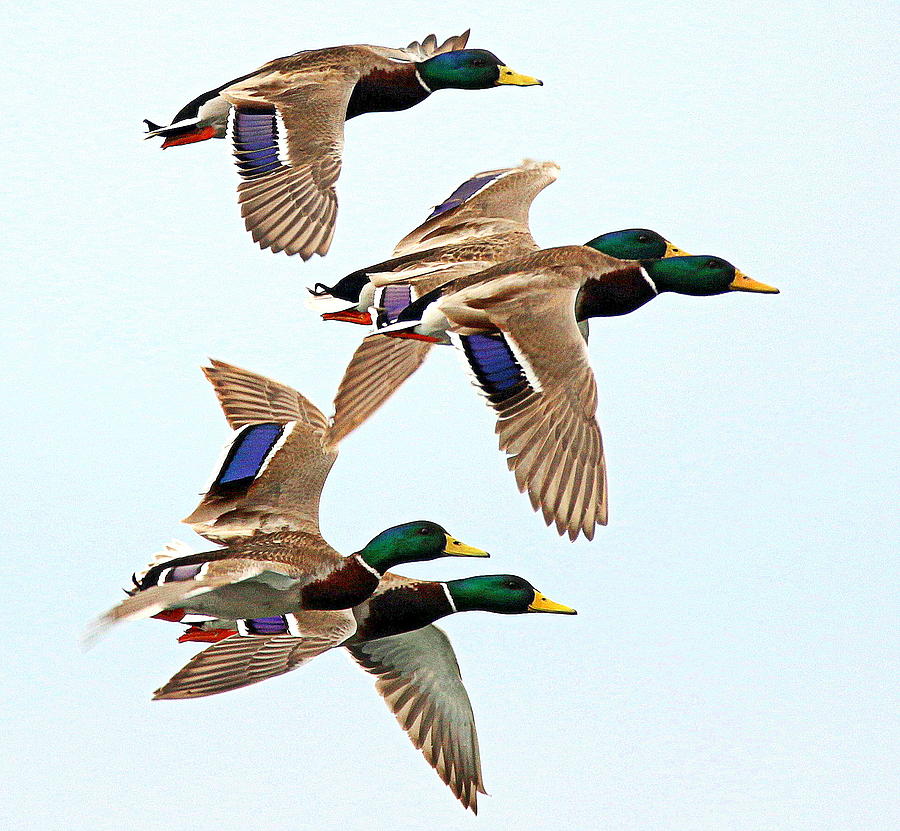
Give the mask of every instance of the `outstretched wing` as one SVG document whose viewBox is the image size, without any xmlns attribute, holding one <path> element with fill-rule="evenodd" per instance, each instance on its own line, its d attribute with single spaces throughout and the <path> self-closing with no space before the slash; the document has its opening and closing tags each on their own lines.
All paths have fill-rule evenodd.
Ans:
<svg viewBox="0 0 900 831">
<path fill-rule="evenodd" d="M 214 541 L 227 541 L 263 530 L 294 529 L 319 536 L 318 512 L 321 492 L 337 453 L 325 416 L 296 390 L 267 378 L 220 361 L 213 361 L 204 371 L 214 388 L 230 425 L 237 429 L 206 493 L 197 508 L 184 521 L 202 535 Z"/>
<path fill-rule="evenodd" d="M 560 257 L 565 265 L 554 265 L 555 252 L 571 253 L 575 249 L 550 249 L 532 257 L 502 265 L 470 278 L 477 282 L 440 300 L 440 308 L 461 333 L 455 336 L 476 383 L 496 413 L 500 448 L 506 453 L 520 490 L 528 492 L 533 508 L 542 510 L 545 521 L 574 540 L 580 532 L 592 540 L 595 525 L 607 523 L 606 468 L 600 431 L 595 416 L 598 395 L 587 349 L 574 314 L 577 294 L 589 274 L 618 268 L 618 261 L 600 255 L 573 266 L 570 257 Z M 494 334 L 474 334 L 471 329 L 486 331 Z"/>
<path fill-rule="evenodd" d="M 347 646 L 348 650 L 362 667 L 377 677 L 376 688 L 414 744 L 463 805 L 477 813 L 477 793 L 486 793 L 482 778 L 479 748 L 473 712 L 469 698 L 462 681 L 453 648 L 444 632 L 432 624 L 415 631 Z"/>
<path fill-rule="evenodd" d="M 340 174 L 343 143 L 343 126 L 356 82 L 373 70 L 390 71 L 392 64 L 405 64 L 464 47 L 469 32 L 450 38 L 439 46 L 433 34 L 400 50 L 373 46 L 341 47 L 338 60 L 333 53 L 338 50 L 317 50 L 270 62 L 255 73 L 228 86 L 218 94 L 234 106 L 233 135 L 234 153 L 241 178 L 238 193 L 245 224 L 259 246 L 309 259 L 313 254 L 325 255 L 331 244 L 337 211 L 336 183 Z M 284 152 L 278 136 L 284 136 Z"/>
<path fill-rule="evenodd" d="M 537 247 L 530 235 L 528 220 L 531 203 L 537 195 L 557 178 L 559 167 L 555 162 L 538 162 L 526 159 L 519 166 L 477 173 L 461 184 L 441 203 L 435 207 L 427 219 L 399 242 L 394 251 L 395 257 L 434 247 L 469 241 L 475 238 L 500 233 L 525 233 L 533 247 Z"/>
<path fill-rule="evenodd" d="M 246 227 L 261 247 L 301 256 L 305 260 L 316 254 L 324 255 L 329 250 L 337 211 L 336 182 L 340 174 L 344 123 L 347 105 L 360 72 L 357 67 L 332 67 L 326 70 L 305 72 L 295 84 L 285 87 L 282 74 L 275 69 L 267 73 L 264 67 L 260 72 L 223 90 L 220 95 L 234 106 L 233 135 L 234 153 L 242 181 L 237 190 Z M 279 134 L 284 134 L 286 153 L 281 153 Z"/>
<path fill-rule="evenodd" d="M 334 403 L 334 413 L 330 434 L 334 442 L 340 441 L 372 415 L 424 361 L 431 349 L 431 344 L 423 341 L 385 337 L 373 337 L 364 339 L 351 358 L 340 384 Z"/>
<path fill-rule="evenodd" d="M 356 622 L 350 610 L 333 611 L 305 611 L 295 615 L 298 635 L 234 635 L 209 647 L 196 655 L 165 684 L 154 692 L 154 699 L 177 699 L 201 697 L 240 688 L 295 669 L 322 653 L 341 644 L 356 631 Z"/>
</svg>

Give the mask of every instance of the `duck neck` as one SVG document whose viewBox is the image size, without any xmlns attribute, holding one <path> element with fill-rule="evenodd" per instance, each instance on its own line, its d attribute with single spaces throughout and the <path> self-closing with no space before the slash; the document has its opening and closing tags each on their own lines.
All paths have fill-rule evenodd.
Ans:
<svg viewBox="0 0 900 831">
<path fill-rule="evenodd" d="M 577 320 L 584 320 L 591 317 L 617 316 L 627 314 L 639 308 L 657 296 L 658 288 L 643 265 L 635 260 L 624 268 L 606 275 L 598 279 L 589 279 L 577 295 L 575 311 Z"/>
<path fill-rule="evenodd" d="M 391 588 L 373 597 L 366 603 L 362 614 L 358 620 L 358 636 L 365 641 L 416 630 L 458 610 L 445 583 L 423 581 Z"/>
<path fill-rule="evenodd" d="M 307 609 L 346 609 L 363 602 L 376 589 L 381 577 L 381 572 L 369 564 L 358 553 L 344 558 L 343 562 L 322 578 L 306 585 L 301 592 L 302 606 Z"/>
</svg>

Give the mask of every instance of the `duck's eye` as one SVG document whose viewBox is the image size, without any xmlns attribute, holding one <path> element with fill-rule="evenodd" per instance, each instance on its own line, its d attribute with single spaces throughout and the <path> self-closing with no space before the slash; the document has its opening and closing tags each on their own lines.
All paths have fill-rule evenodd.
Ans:
<svg viewBox="0 0 900 831">
<path fill-rule="evenodd" d="M 421 527 L 419 530 L 419 534 L 422 535 L 426 535 L 430 533 L 430 529 L 426 527 Z"/>
<path fill-rule="evenodd" d="M 488 65 L 488 62 L 484 59 L 476 59 L 472 61 L 472 65 L 476 67 L 483 67 Z"/>
<path fill-rule="evenodd" d="M 645 243 L 650 241 L 650 240 L 649 236 L 645 234 L 642 234 L 637 237 L 638 242 Z"/>
<path fill-rule="evenodd" d="M 715 268 L 719 266 L 719 262 L 715 259 L 711 259 L 706 263 L 706 267 L 711 268 Z"/>
<path fill-rule="evenodd" d="M 507 581 L 506 582 L 506 587 L 512 589 L 514 589 L 518 587 L 517 581 L 513 580 L 509 580 Z"/>
</svg>

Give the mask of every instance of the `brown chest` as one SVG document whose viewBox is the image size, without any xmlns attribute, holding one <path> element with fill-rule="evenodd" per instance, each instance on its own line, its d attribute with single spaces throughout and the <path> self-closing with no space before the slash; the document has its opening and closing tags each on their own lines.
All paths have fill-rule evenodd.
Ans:
<svg viewBox="0 0 900 831">
<path fill-rule="evenodd" d="M 321 579 L 309 583 L 303 588 L 301 596 L 303 607 L 307 609 L 331 610 L 351 608 L 358 605 L 370 597 L 377 587 L 380 580 L 380 575 L 361 561 L 358 556 L 346 557 L 342 564 Z"/>
</svg>

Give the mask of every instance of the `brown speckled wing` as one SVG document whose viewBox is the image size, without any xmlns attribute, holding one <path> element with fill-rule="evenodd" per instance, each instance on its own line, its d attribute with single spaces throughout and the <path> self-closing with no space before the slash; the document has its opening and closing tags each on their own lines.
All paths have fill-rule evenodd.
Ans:
<svg viewBox="0 0 900 831">
<path fill-rule="evenodd" d="M 330 431 L 331 440 L 337 443 L 370 417 L 424 361 L 431 349 L 431 343 L 414 340 L 385 337 L 371 337 L 363 340 L 352 357 L 342 379 L 335 399 L 333 421 Z"/>
<path fill-rule="evenodd" d="M 291 387 L 253 372 L 214 359 L 202 370 L 213 386 L 229 425 L 234 430 L 249 424 L 265 422 L 281 423 L 299 421 L 305 424 L 310 434 L 324 437 L 328 428 L 328 420 L 308 399 Z"/>
<path fill-rule="evenodd" d="M 440 245 L 469 241 L 475 238 L 500 233 L 525 233 L 528 237 L 532 248 L 537 248 L 530 236 L 529 213 L 533 200 L 543 189 L 556 180 L 559 168 L 556 163 L 524 160 L 519 166 L 476 173 L 456 188 L 451 195 L 435 208 L 431 215 L 398 243 L 394 251 L 395 257 Z"/>
<path fill-rule="evenodd" d="M 596 385 L 585 344 L 574 315 L 575 297 L 591 271 L 616 268 L 618 260 L 584 257 L 575 249 L 552 249 L 487 271 L 485 280 L 474 274 L 475 283 L 439 301 L 441 309 L 463 335 L 476 331 L 499 331 L 506 354 L 495 358 L 493 342 L 484 345 L 492 352 L 482 359 L 459 338 L 476 382 L 497 414 L 497 431 L 501 450 L 505 452 L 520 490 L 528 492 L 533 507 L 542 511 L 545 521 L 574 540 L 581 532 L 591 540 L 596 525 L 607 523 L 606 469 L 601 436 L 595 416 L 597 400 Z M 490 382 L 493 373 L 519 373 L 518 386 L 509 393 Z"/>
<path fill-rule="evenodd" d="M 309 258 L 314 254 L 324 255 L 330 247 L 337 211 L 336 183 L 340 174 L 345 113 L 360 70 L 356 67 L 341 67 L 317 72 L 311 71 L 292 77 L 274 70 L 267 73 L 263 71 L 222 91 L 221 96 L 235 106 L 233 138 L 237 163 L 243 179 L 237 190 L 246 227 L 261 247 Z M 278 141 L 279 126 L 276 113 L 285 133 L 286 157 L 282 157 Z"/>
<path fill-rule="evenodd" d="M 356 623 L 350 610 L 333 611 L 305 611 L 295 616 L 302 636 L 287 635 L 249 636 L 235 635 L 209 647 L 196 655 L 165 684 L 154 692 L 154 699 L 178 699 L 202 697 L 240 688 L 296 669 L 318 655 L 341 644 L 355 632 Z"/>
<path fill-rule="evenodd" d="M 376 687 L 413 743 L 465 807 L 477 813 L 477 793 L 486 793 L 482 778 L 479 747 L 472 706 L 462 681 L 453 648 L 444 632 L 431 624 L 415 631 L 346 646 L 360 666 L 377 677 Z"/>
<path fill-rule="evenodd" d="M 325 481 L 337 455 L 325 416 L 299 392 L 265 377 L 219 361 L 213 361 L 204 371 L 214 388 L 230 425 L 240 430 L 227 448 L 223 462 L 201 503 L 184 521 L 202 535 L 217 542 L 228 542 L 259 530 L 270 531 L 294 529 L 319 537 L 319 501 Z M 233 471 L 241 461 L 240 453 L 247 457 L 243 462 L 247 470 Z"/>
</svg>

